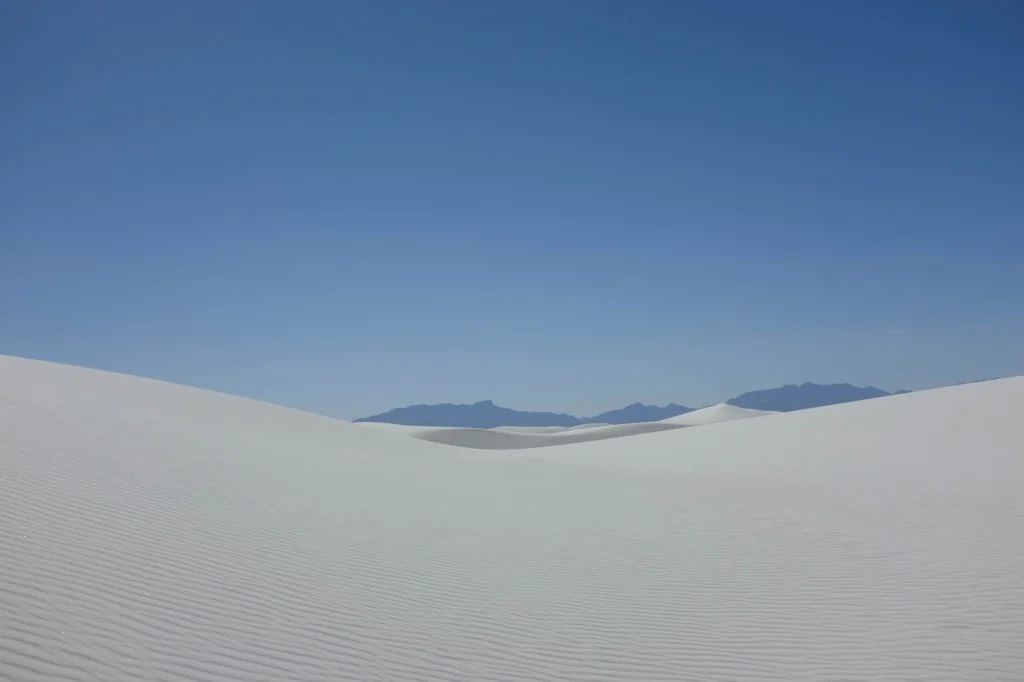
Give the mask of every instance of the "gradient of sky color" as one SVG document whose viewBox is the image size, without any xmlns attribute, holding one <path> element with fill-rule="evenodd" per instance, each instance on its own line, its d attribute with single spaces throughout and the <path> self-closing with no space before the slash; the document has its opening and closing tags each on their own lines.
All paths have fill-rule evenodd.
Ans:
<svg viewBox="0 0 1024 682">
<path fill-rule="evenodd" d="M 71 3 L 13 0 L 0 5 L 0 353 L 72 363 L 192 384 L 345 417 L 363 416 L 406 404 L 492 399 L 509 407 L 590 414 L 636 401 L 700 405 L 783 383 L 843 381 L 913 389 L 1024 371 L 1024 4 L 1010 1 L 604 1 L 112 1 Z"/>
</svg>

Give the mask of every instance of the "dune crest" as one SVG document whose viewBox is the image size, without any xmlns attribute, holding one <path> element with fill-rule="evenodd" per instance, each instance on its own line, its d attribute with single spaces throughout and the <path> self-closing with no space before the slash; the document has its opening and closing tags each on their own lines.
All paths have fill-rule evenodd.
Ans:
<svg viewBox="0 0 1024 682">
<path fill-rule="evenodd" d="M 763 416 L 779 413 L 769 411 L 750 409 L 738 407 L 725 403 L 721 403 L 666 419 L 659 423 L 673 424 L 684 426 L 697 426 Z"/>
</svg>

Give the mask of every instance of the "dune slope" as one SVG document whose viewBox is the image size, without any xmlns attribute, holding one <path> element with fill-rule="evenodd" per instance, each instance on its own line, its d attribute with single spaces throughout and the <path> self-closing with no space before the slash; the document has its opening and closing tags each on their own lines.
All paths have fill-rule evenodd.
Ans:
<svg viewBox="0 0 1024 682">
<path fill-rule="evenodd" d="M 726 404 L 719 404 L 656 422 L 644 422 L 628 424 L 588 424 L 572 427 L 526 427 L 508 426 L 485 429 L 457 427 L 429 427 L 398 425 L 381 422 L 359 422 L 360 425 L 404 434 L 421 440 L 468 448 L 495 450 L 519 450 L 612 439 L 730 421 L 774 414 L 773 412 L 745 409 Z"/>
<path fill-rule="evenodd" d="M 1024 380 L 1003 381 L 733 423 L 538 449 L 515 456 L 443 445 L 220 394 L 92 370 L 0 357 L 0 678 L 12 680 L 482 680 L 1020 680 L 1024 665 L 1024 528 L 1020 410 L 1024 405 Z"/>
<path fill-rule="evenodd" d="M 698 426 L 776 414 L 775 412 L 737 407 L 726 403 L 721 403 L 662 420 L 660 423 L 684 426 Z"/>
<path fill-rule="evenodd" d="M 413 437 L 421 440 L 468 448 L 496 450 L 514 450 L 547 447 L 563 444 L 588 442 L 684 428 L 680 425 L 654 422 L 646 423 L 615 425 L 605 425 L 587 428 L 573 428 L 550 432 L 522 431 L 514 431 L 503 429 L 477 429 L 459 428 L 445 429 L 441 428 L 409 432 Z"/>
</svg>

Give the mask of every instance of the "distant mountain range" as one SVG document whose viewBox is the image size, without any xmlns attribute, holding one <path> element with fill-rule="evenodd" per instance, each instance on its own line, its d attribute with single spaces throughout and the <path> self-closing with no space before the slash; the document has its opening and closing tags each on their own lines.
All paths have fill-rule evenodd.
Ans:
<svg viewBox="0 0 1024 682">
<path fill-rule="evenodd" d="M 695 409 L 672 403 L 663 407 L 638 403 L 590 417 L 576 417 L 565 413 L 527 412 L 497 406 L 490 399 L 470 404 L 455 404 L 417 405 L 394 409 L 384 413 L 354 420 L 358 422 L 378 422 L 417 426 L 437 426 L 487 429 L 502 426 L 552 426 L 569 427 L 593 423 L 620 424 L 658 421 L 690 412 Z M 806 383 L 800 385 L 788 385 L 771 389 L 748 392 L 729 400 L 728 404 L 743 408 L 786 412 L 893 395 L 907 391 L 892 393 L 872 386 L 860 387 L 849 384 L 836 384 L 826 385 Z"/>
<path fill-rule="evenodd" d="M 871 386 L 859 387 L 849 384 L 838 384 L 824 385 L 809 383 L 798 385 L 787 385 L 777 388 L 748 392 L 729 400 L 728 404 L 743 408 L 786 412 L 894 395 L 893 393 Z M 905 393 L 908 391 L 899 391 L 895 393 Z"/>
<path fill-rule="evenodd" d="M 586 423 L 571 415 L 556 413 L 519 411 L 495 405 L 490 399 L 469 404 L 453 404 L 449 403 L 432 405 L 424 404 L 398 408 L 382 414 L 354 420 L 358 422 L 380 422 L 405 425 L 477 428 L 492 428 L 500 426 L 551 426 L 570 427 Z"/>
<path fill-rule="evenodd" d="M 694 411 L 695 409 L 672 403 L 663 407 L 634 403 L 625 407 L 599 414 L 592 417 L 581 419 L 582 423 L 624 424 L 659 421 Z"/>
</svg>

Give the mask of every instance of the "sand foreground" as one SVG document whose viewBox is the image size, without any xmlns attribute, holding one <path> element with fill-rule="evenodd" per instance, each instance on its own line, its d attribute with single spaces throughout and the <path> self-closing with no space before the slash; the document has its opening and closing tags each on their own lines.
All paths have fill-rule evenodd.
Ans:
<svg viewBox="0 0 1024 682">
<path fill-rule="evenodd" d="M 225 395 L 122 375 L 0 356 L 0 680 L 234 680 L 255 681 L 624 680 L 877 680 L 1020 681 L 1024 673 L 1024 379 L 1002 380 L 786 414 L 512 452 L 467 449 Z"/>
</svg>

